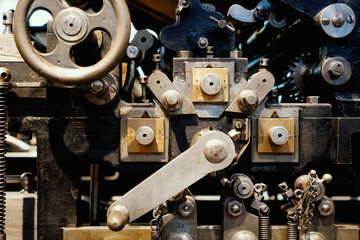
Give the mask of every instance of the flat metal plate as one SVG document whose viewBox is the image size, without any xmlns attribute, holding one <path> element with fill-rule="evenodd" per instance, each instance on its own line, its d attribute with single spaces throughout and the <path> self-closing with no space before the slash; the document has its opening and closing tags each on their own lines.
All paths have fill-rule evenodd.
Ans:
<svg viewBox="0 0 360 240">
<path fill-rule="evenodd" d="M 151 228 L 147 225 L 139 226 L 135 226 L 127 225 L 124 229 L 118 232 L 114 232 L 109 229 L 105 226 L 93 227 L 65 228 L 63 228 L 63 240 L 89 240 L 108 239 L 137 240 L 151 240 Z M 359 234 L 360 228 L 358 225 L 337 224 L 335 227 L 335 240 L 359 240 Z M 221 226 L 215 225 L 210 225 L 208 226 L 198 226 L 198 240 L 222 240 L 222 230 Z M 284 225 L 272 225 L 271 228 L 271 240 L 287 240 L 287 227 Z"/>
</svg>

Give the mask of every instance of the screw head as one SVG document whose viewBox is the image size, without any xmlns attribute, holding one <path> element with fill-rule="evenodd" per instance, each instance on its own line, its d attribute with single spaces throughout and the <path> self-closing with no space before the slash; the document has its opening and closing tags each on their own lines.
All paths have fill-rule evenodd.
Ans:
<svg viewBox="0 0 360 240">
<path fill-rule="evenodd" d="M 350 24 L 354 22 L 354 17 L 355 16 L 349 15 L 346 19 L 349 24 L 350 22 Z"/>
<path fill-rule="evenodd" d="M 323 25 L 329 25 L 330 23 L 330 19 L 326 17 L 325 17 L 321 20 Z"/>
</svg>

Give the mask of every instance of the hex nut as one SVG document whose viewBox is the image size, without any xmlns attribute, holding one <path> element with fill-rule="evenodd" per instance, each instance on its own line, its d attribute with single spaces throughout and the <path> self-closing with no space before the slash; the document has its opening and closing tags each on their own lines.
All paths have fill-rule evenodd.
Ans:
<svg viewBox="0 0 360 240">
<path fill-rule="evenodd" d="M 234 200 L 232 201 L 231 201 L 227 204 L 228 210 L 228 212 L 230 215 L 235 217 L 240 215 L 241 214 L 243 209 L 241 208 L 243 208 L 242 203 L 238 202 L 240 201 Z"/>
<path fill-rule="evenodd" d="M 234 129 L 233 129 L 228 132 L 228 136 L 234 141 L 238 141 L 241 137 L 241 133 L 237 131 Z"/>
</svg>

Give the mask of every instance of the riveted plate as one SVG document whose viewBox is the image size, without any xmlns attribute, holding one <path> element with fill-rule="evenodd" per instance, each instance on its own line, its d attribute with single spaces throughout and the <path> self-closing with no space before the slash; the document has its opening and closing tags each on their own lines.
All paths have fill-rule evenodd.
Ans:
<svg viewBox="0 0 360 240">
<path fill-rule="evenodd" d="M 128 153 L 164 153 L 164 118 L 127 118 L 127 145 Z M 139 128 L 144 126 L 150 127 L 154 131 L 155 135 L 154 140 L 148 145 L 140 145 L 136 139 L 136 132 Z"/>
<path fill-rule="evenodd" d="M 191 96 L 192 102 L 216 103 L 225 103 L 229 101 L 229 91 L 228 68 L 192 68 L 192 94 Z M 219 92 L 215 95 L 208 95 L 203 92 L 201 88 L 201 80 L 208 74 L 216 74 L 221 80 L 222 87 Z"/>
<path fill-rule="evenodd" d="M 294 153 L 295 149 L 295 127 L 294 118 L 259 118 L 258 121 L 258 153 Z M 276 126 L 280 126 L 287 129 L 289 133 L 289 138 L 287 142 L 283 145 L 279 145 L 273 144 L 268 136 L 268 132 L 271 128 Z"/>
</svg>

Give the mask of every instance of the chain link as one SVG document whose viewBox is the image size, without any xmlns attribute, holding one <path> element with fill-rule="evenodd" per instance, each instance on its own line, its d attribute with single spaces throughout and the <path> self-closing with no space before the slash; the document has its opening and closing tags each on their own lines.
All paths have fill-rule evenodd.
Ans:
<svg viewBox="0 0 360 240">
<path fill-rule="evenodd" d="M 312 223 L 311 221 L 313 217 L 313 212 L 315 208 L 315 206 L 314 201 L 316 197 L 315 192 L 316 192 L 315 183 L 317 181 L 318 177 L 317 175 L 313 176 L 309 173 L 308 177 L 309 175 L 310 182 L 305 191 L 303 197 L 299 200 L 297 208 L 297 213 L 299 221 L 299 224 L 298 229 L 308 229 L 308 228 Z"/>
<path fill-rule="evenodd" d="M 150 222 L 150 226 L 152 230 L 152 240 L 162 240 L 163 219 L 162 216 L 161 205 L 154 210 L 153 216 L 156 217 Z M 155 222 L 155 227 L 154 225 Z"/>
</svg>

